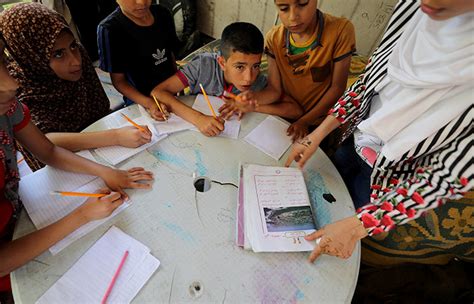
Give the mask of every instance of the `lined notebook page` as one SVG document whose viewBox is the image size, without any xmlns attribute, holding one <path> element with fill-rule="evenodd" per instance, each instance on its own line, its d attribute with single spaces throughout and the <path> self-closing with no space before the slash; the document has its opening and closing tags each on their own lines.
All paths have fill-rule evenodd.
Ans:
<svg viewBox="0 0 474 304">
<path fill-rule="evenodd" d="M 148 122 L 144 117 L 140 117 L 134 120 L 137 124 L 142 125 L 147 125 L 153 135 L 150 143 L 140 146 L 136 148 L 129 148 L 121 146 L 111 146 L 99 148 L 94 151 L 111 164 L 115 165 L 129 158 L 153 145 L 164 138 L 168 135 L 158 135 L 158 134 L 153 125 Z M 130 124 L 126 124 L 121 126 L 126 126 Z"/>
<path fill-rule="evenodd" d="M 115 272 L 125 252 L 129 251 L 128 256 L 108 298 L 107 303 L 130 303 L 160 265 L 159 260 L 152 256 L 149 248 L 123 232 L 118 228 L 113 226 L 39 299 L 36 303 L 100 303 Z"/>
<path fill-rule="evenodd" d="M 291 145 L 291 137 L 287 135 L 287 130 L 290 124 L 272 116 L 269 116 L 262 122 L 245 137 L 244 140 L 251 144 L 266 154 L 278 161 L 281 157 Z"/>
<path fill-rule="evenodd" d="M 99 189 L 105 187 L 104 182 L 99 178 L 94 177 L 87 183 L 79 187 L 75 186 L 82 184 L 81 175 L 62 171 L 59 175 L 51 175 L 46 172 L 39 172 L 50 168 L 46 167 L 28 176 L 20 182 L 20 196 L 27 212 L 36 228 L 40 229 L 53 223 L 64 217 L 85 202 L 87 198 L 81 197 L 71 197 L 51 195 L 50 191 L 58 191 L 95 192 Z M 109 217 L 102 219 L 90 222 L 82 226 L 54 245 L 49 249 L 53 256 L 112 217 L 119 213 L 129 206 L 129 202 L 124 202 L 121 206 L 116 209 Z M 43 174 L 37 175 L 38 172 Z M 77 182 L 74 185 L 73 181 Z"/>
<path fill-rule="evenodd" d="M 138 105 L 141 114 L 149 123 L 153 123 L 158 134 L 161 135 L 166 134 L 170 134 L 181 131 L 186 130 L 193 129 L 194 125 L 190 123 L 178 116 L 172 113 L 171 112 L 168 118 L 168 121 L 158 121 L 153 119 L 146 110 L 145 108 L 140 105 Z"/>
<path fill-rule="evenodd" d="M 237 139 L 239 134 L 241 122 L 237 118 L 234 114 L 230 119 L 225 121 L 225 128 L 219 135 L 219 136 L 228 138 Z M 211 110 L 209 108 L 207 102 L 202 94 L 197 94 L 196 98 L 192 108 L 202 113 L 207 115 L 212 116 Z M 219 115 L 218 110 L 224 103 L 222 99 L 214 96 L 208 96 L 211 104 L 216 114 Z"/>
</svg>

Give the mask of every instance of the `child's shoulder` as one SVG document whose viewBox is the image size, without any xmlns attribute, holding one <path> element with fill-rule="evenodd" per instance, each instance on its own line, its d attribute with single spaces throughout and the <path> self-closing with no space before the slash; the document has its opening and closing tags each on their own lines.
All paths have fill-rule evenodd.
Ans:
<svg viewBox="0 0 474 304">
<path fill-rule="evenodd" d="M 265 39 L 269 41 L 274 40 L 280 40 L 284 39 L 285 35 L 285 27 L 281 24 L 280 24 L 272 27 L 266 34 L 266 35 Z"/>
<path fill-rule="evenodd" d="M 217 59 L 219 55 L 218 53 L 210 52 L 202 52 L 204 53 L 199 53 L 195 54 L 189 58 L 188 56 L 188 63 L 192 62 L 196 64 L 197 63 L 202 64 L 200 65 L 205 65 L 217 63 Z"/>
<path fill-rule="evenodd" d="M 349 27 L 353 28 L 352 22 L 348 19 L 344 17 L 337 17 L 326 13 L 322 13 L 324 20 L 324 26 L 325 30 L 333 32 L 333 31 L 338 32 L 342 32 L 345 28 Z"/>
<path fill-rule="evenodd" d="M 108 28 L 113 27 L 117 25 L 122 23 L 123 14 L 119 7 L 115 10 L 99 23 L 99 27 L 103 27 Z"/>
</svg>

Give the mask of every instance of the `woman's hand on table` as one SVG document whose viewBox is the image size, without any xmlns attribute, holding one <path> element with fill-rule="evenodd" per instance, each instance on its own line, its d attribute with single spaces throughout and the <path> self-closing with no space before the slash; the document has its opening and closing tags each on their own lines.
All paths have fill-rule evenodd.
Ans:
<svg viewBox="0 0 474 304">
<path fill-rule="evenodd" d="M 147 189 L 151 188 L 151 181 L 153 181 L 153 173 L 149 171 L 145 171 L 145 169 L 140 167 L 136 167 L 126 170 L 122 170 L 110 168 L 101 176 L 109 188 L 115 191 L 120 193 L 124 199 L 128 199 L 128 195 L 121 189 L 128 188 Z"/>
<path fill-rule="evenodd" d="M 120 193 L 112 191 L 108 189 L 100 189 L 97 193 L 103 193 L 108 195 L 98 198 L 90 198 L 86 200 L 87 201 L 75 210 L 75 211 L 85 222 L 89 222 L 95 220 L 101 219 L 110 216 L 114 210 L 122 204 L 124 200 Z"/>
<path fill-rule="evenodd" d="M 319 239 L 316 244 L 308 259 L 312 264 L 321 254 L 325 254 L 346 259 L 351 256 L 358 241 L 368 235 L 367 232 L 362 223 L 357 217 L 353 216 L 327 225 L 304 238 L 308 241 L 313 241 Z"/>
<path fill-rule="evenodd" d="M 317 142 L 310 137 L 311 136 L 307 136 L 298 140 L 292 145 L 292 149 L 285 164 L 286 167 L 289 167 L 294 160 L 302 170 L 306 162 L 315 152 L 319 146 L 319 142 Z"/>
<path fill-rule="evenodd" d="M 216 118 L 207 115 L 201 114 L 200 114 L 196 121 L 196 126 L 199 130 L 199 131 L 205 135 L 210 137 L 215 136 L 221 133 L 224 129 L 224 123 L 225 123 L 224 119 L 220 117 Z"/>
<path fill-rule="evenodd" d="M 121 127 L 123 128 L 116 129 L 116 133 L 118 144 L 125 147 L 134 148 L 138 147 L 151 141 L 152 135 L 151 131 L 149 130 L 147 126 L 141 126 L 147 131 L 145 132 L 140 130 L 133 126 Z"/>
</svg>

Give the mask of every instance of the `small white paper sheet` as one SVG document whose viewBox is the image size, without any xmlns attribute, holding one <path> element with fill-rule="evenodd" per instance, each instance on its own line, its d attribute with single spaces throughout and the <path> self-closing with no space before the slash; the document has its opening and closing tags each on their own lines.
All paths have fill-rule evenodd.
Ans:
<svg viewBox="0 0 474 304">
<path fill-rule="evenodd" d="M 218 135 L 221 137 L 231 138 L 234 139 L 238 139 L 240 128 L 241 123 L 234 114 L 231 118 L 225 121 L 224 130 Z M 212 116 L 211 110 L 210 110 L 206 100 L 202 94 L 197 94 L 196 98 L 192 108 L 206 115 Z M 211 104 L 217 116 L 218 114 L 218 109 L 225 103 L 221 98 L 213 96 L 208 96 Z"/>
<path fill-rule="evenodd" d="M 150 249 L 146 246 L 114 226 L 112 226 L 57 282 L 40 297 L 36 303 L 100 303 L 126 251 L 129 253 L 107 299 L 107 303 L 130 303 L 153 274 L 159 267 L 160 261 L 150 254 Z"/>
<path fill-rule="evenodd" d="M 292 144 L 291 137 L 287 135 L 287 130 L 289 126 L 289 123 L 277 118 L 273 116 L 269 116 L 262 122 L 245 137 L 244 140 L 276 160 L 279 160 L 289 147 Z"/>
</svg>

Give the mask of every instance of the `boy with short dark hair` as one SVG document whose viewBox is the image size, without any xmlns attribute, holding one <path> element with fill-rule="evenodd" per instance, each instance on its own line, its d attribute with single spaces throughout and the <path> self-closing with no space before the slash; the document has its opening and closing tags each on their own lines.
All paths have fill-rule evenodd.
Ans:
<svg viewBox="0 0 474 304">
<path fill-rule="evenodd" d="M 214 53 L 204 53 L 198 55 L 178 72 L 160 84 L 153 90 L 153 94 L 173 112 L 179 116 L 195 125 L 202 133 L 208 136 L 218 135 L 224 128 L 224 119 L 205 115 L 189 107 L 178 100 L 174 95 L 189 86 L 192 94 L 200 94 L 200 83 L 209 95 L 222 96 L 226 91 L 236 95 L 246 91 L 259 91 L 266 86 L 266 77 L 260 74 L 260 65 L 263 52 L 263 35 L 257 27 L 249 23 L 237 22 L 229 25 L 224 29 L 221 39 L 220 54 Z M 260 112 L 277 115 L 289 118 L 296 118 L 303 113 L 299 105 L 292 101 L 288 101 L 255 108 L 251 106 L 242 110 L 245 112 L 254 110 Z"/>
<path fill-rule="evenodd" d="M 119 7 L 98 25 L 98 38 L 100 62 L 100 68 L 110 74 L 113 85 L 124 97 L 126 103 L 134 102 L 144 106 L 153 118 L 159 120 L 163 119 L 161 112 L 159 111 L 150 95 L 151 90 L 158 84 L 165 80 L 176 72 L 175 58 L 173 54 L 179 47 L 179 41 L 176 35 L 173 19 L 168 10 L 160 5 L 151 5 L 151 0 L 140 1 L 134 0 L 117 0 Z"/>
</svg>

